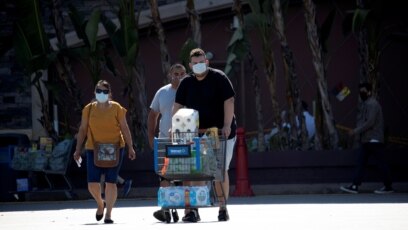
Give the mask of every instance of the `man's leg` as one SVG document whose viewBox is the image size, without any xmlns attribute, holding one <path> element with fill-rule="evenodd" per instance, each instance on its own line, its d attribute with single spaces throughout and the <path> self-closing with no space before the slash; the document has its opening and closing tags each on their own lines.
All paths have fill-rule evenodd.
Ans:
<svg viewBox="0 0 408 230">
<path fill-rule="evenodd" d="M 369 150 L 376 158 L 377 164 L 379 169 L 381 170 L 383 183 L 384 183 L 384 187 L 381 188 L 374 191 L 374 192 L 378 194 L 391 193 L 393 192 L 392 183 L 392 178 L 385 151 L 384 150 L 384 144 L 382 143 L 370 143 L 369 146 Z"/>
<path fill-rule="evenodd" d="M 185 222 L 196 222 L 201 220 L 198 210 L 198 208 L 186 208 L 185 211 L 185 216 L 181 219 Z M 185 181 L 184 183 L 183 181 L 183 186 L 205 186 L 207 182 L 203 181 Z"/>
<path fill-rule="evenodd" d="M 179 218 L 176 209 L 175 209 L 170 212 L 170 210 L 166 208 L 161 208 L 163 209 L 158 210 L 153 213 L 153 215 L 156 219 L 160 221 L 165 222 L 169 221 L 172 215 L 174 223 L 175 222 L 178 222 Z M 168 187 L 170 186 L 170 182 L 167 180 L 161 177 L 159 177 L 160 183 L 160 187 Z"/>
<path fill-rule="evenodd" d="M 370 155 L 370 153 L 368 150 L 368 144 L 364 143 L 366 144 L 362 144 L 361 148 L 359 150 L 357 158 L 357 163 L 353 179 L 353 184 L 357 186 L 359 186 L 362 184 L 362 180 L 367 162 Z"/>
<path fill-rule="evenodd" d="M 220 202 L 219 212 L 218 219 L 220 221 L 228 221 L 229 219 L 229 215 L 227 209 L 227 201 L 229 197 L 230 184 L 228 170 L 229 170 L 229 166 L 233 156 L 236 139 L 236 137 L 233 138 L 228 140 L 226 140 L 225 153 L 225 159 L 224 178 L 219 189 L 217 189 L 217 197 L 221 197 Z"/>
</svg>

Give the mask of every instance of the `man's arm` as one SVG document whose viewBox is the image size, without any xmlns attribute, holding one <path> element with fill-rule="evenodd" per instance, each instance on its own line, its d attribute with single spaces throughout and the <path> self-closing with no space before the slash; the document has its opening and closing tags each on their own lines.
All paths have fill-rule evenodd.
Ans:
<svg viewBox="0 0 408 230">
<path fill-rule="evenodd" d="M 136 159 L 136 153 L 133 147 L 133 142 L 128 124 L 125 116 L 123 116 L 119 121 L 122 134 L 128 147 L 128 155 L 129 159 L 133 160 Z"/>
<path fill-rule="evenodd" d="M 357 127 L 353 130 L 353 134 L 359 134 L 367 130 L 376 125 L 375 123 L 376 117 L 379 111 L 380 107 L 375 104 L 369 104 L 367 107 L 367 116 L 365 121 L 358 127 Z"/>
<path fill-rule="evenodd" d="M 179 109 L 183 107 L 181 104 L 175 102 L 173 105 L 172 114 L 173 117 L 174 115 Z"/>
<path fill-rule="evenodd" d="M 155 131 L 157 126 L 157 120 L 160 114 L 160 112 L 157 112 L 152 109 L 150 109 L 148 116 L 148 122 L 147 126 L 148 132 L 148 139 L 150 148 L 153 149 L 153 140 L 155 135 Z"/>
<path fill-rule="evenodd" d="M 234 113 L 234 97 L 232 97 L 224 101 L 224 122 L 223 129 L 222 131 L 225 137 L 227 137 L 230 135 L 231 131 L 231 124 L 233 119 Z"/>
</svg>

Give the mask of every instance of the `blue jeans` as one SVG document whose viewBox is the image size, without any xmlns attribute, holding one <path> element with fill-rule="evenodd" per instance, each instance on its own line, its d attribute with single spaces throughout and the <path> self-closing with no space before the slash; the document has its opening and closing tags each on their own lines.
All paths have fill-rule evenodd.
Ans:
<svg viewBox="0 0 408 230">
<path fill-rule="evenodd" d="M 376 158 L 377 164 L 382 173 L 383 184 L 387 187 L 391 187 L 392 183 L 390 170 L 387 164 L 384 149 L 384 144 L 376 142 L 371 142 L 369 143 L 363 143 L 359 150 L 356 170 L 354 175 L 353 184 L 357 185 L 357 186 L 361 185 L 364 172 L 366 166 L 369 158 L 372 156 Z"/>
</svg>

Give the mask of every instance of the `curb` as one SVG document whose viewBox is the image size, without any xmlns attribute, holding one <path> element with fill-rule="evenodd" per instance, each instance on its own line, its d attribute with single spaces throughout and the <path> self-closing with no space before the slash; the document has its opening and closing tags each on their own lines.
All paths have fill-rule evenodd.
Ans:
<svg viewBox="0 0 408 230">
<path fill-rule="evenodd" d="M 326 183 L 320 184 L 279 184 L 257 185 L 251 185 L 254 196 L 278 195 L 325 194 L 345 194 L 340 190 L 340 186 L 349 185 L 346 183 Z M 72 192 L 73 197 L 69 199 L 64 192 L 48 192 L 44 191 L 40 192 L 34 192 L 24 193 L 25 197 L 20 201 L 43 201 L 66 200 L 83 200 L 92 199 L 92 198 L 88 190 L 83 188 L 79 189 L 74 189 Z M 121 192 L 121 188 L 118 188 L 118 199 L 156 199 L 157 195 L 158 187 L 132 187 L 127 197 L 122 197 Z M 373 191 L 382 187 L 382 183 L 378 182 L 379 183 L 363 183 L 359 188 L 359 193 L 373 193 Z M 392 185 L 396 193 L 408 193 L 408 182 L 397 182 Z M 231 185 L 230 190 L 231 198 L 235 189 L 235 185 Z"/>
</svg>

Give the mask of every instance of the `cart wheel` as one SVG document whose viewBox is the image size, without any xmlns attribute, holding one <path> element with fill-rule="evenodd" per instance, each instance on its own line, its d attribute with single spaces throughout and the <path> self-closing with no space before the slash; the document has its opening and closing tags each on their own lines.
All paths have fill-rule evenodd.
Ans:
<svg viewBox="0 0 408 230">
<path fill-rule="evenodd" d="M 169 211 L 166 211 L 165 214 L 166 223 L 170 223 L 171 221 L 171 216 Z"/>
<path fill-rule="evenodd" d="M 179 221 L 179 218 L 178 213 L 176 209 L 172 209 L 171 212 L 173 218 L 173 222 L 175 222 L 175 223 Z"/>
</svg>

